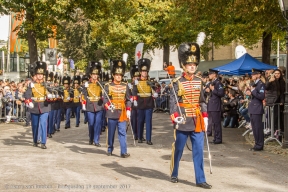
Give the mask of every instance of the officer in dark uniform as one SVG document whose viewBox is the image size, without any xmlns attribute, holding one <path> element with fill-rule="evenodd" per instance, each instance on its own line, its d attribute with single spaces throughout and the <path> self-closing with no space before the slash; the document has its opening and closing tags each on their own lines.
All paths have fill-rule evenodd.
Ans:
<svg viewBox="0 0 288 192">
<path fill-rule="evenodd" d="M 143 136 L 144 128 L 144 122 L 145 120 L 146 128 L 146 138 L 147 142 L 145 142 L 149 145 L 154 145 L 151 141 L 152 133 L 152 117 L 154 105 L 154 98 L 158 98 L 158 94 L 153 90 L 151 86 L 151 82 L 148 79 L 148 75 L 151 64 L 151 60 L 145 58 L 138 60 L 139 71 L 141 76 L 138 82 L 137 80 L 133 86 L 132 94 L 133 96 L 133 102 L 134 106 L 137 106 L 137 113 L 138 127 L 137 125 L 138 131 L 138 143 L 143 143 L 145 140 Z"/>
<path fill-rule="evenodd" d="M 125 159 L 131 155 L 127 151 L 127 144 L 126 140 L 127 140 L 126 130 L 127 122 L 131 115 L 131 109 L 130 94 L 129 89 L 126 83 L 122 82 L 123 76 L 125 72 L 125 62 L 122 60 L 114 60 L 112 66 L 112 70 L 111 72 L 113 76 L 113 82 L 105 84 L 105 90 L 106 94 L 104 94 L 104 105 L 106 110 L 106 116 L 108 119 L 108 144 L 107 155 L 111 157 L 114 147 L 114 138 L 116 127 L 118 127 L 118 137 L 120 145 L 121 150 L 120 151 L 120 156 Z"/>
<path fill-rule="evenodd" d="M 91 74 L 90 75 L 90 79 L 89 82 L 86 82 L 83 89 L 82 94 L 82 109 L 87 111 L 88 122 L 89 130 L 89 144 L 92 145 L 94 140 L 94 145 L 98 147 L 101 147 L 100 143 L 100 137 L 102 121 L 103 112 L 104 108 L 103 109 L 102 91 L 101 82 L 99 82 L 98 78 L 101 71 L 101 63 L 99 62 L 93 62 L 89 62 L 89 63 L 87 67 L 87 73 Z"/>
<path fill-rule="evenodd" d="M 74 76 L 73 80 L 74 90 L 73 105 L 72 112 L 73 110 L 76 117 L 76 127 L 79 127 L 80 121 L 80 117 L 81 103 L 80 101 L 82 89 L 80 85 L 81 81 L 81 77 L 79 75 L 75 76 Z"/>
<path fill-rule="evenodd" d="M 222 142 L 222 136 L 221 115 L 221 99 L 225 94 L 225 92 L 222 84 L 217 77 L 218 73 L 218 71 L 217 70 L 209 69 L 209 78 L 211 81 L 210 85 L 209 83 L 209 88 L 206 88 L 205 92 L 210 92 L 210 97 L 209 97 L 207 106 L 208 116 L 209 121 L 208 126 L 207 135 L 212 135 L 212 127 L 214 127 L 214 138 L 213 143 L 216 144 L 221 144 Z"/>
<path fill-rule="evenodd" d="M 37 142 L 38 132 L 38 125 L 41 130 L 41 147 L 42 149 L 46 149 L 47 130 L 47 123 L 48 115 L 50 110 L 50 106 L 48 103 L 47 99 L 52 99 L 51 94 L 49 94 L 49 90 L 44 85 L 44 76 L 46 72 L 47 66 L 45 62 L 42 62 L 38 61 L 32 65 L 36 65 L 33 67 L 35 76 L 35 81 L 33 81 L 29 84 L 25 93 L 24 94 L 25 102 L 28 109 L 31 114 L 32 132 L 33 136 L 33 146 L 38 146 Z"/>
<path fill-rule="evenodd" d="M 137 126 L 138 128 L 137 121 L 137 106 L 134 106 L 133 102 L 133 98 L 132 93 L 133 85 L 136 83 L 134 82 L 139 80 L 139 78 L 140 74 L 138 69 L 138 65 L 134 65 L 131 67 L 130 74 L 132 82 L 128 84 L 129 88 L 129 89 L 131 96 L 130 100 L 132 104 L 131 111 L 131 123 L 133 131 L 135 141 L 136 140 L 138 140 L 138 132 Z"/>
<path fill-rule="evenodd" d="M 63 86 L 64 84 L 63 99 L 63 107 L 65 110 L 65 114 L 66 120 L 65 125 L 65 129 L 67 129 L 71 127 L 70 124 L 70 118 L 71 112 L 73 105 L 74 92 L 72 88 L 70 87 L 71 81 L 71 80 L 70 76 L 64 76 L 62 80 Z"/>
<path fill-rule="evenodd" d="M 262 117 L 264 113 L 263 105 L 263 101 L 265 98 L 265 83 L 263 83 L 260 79 L 262 71 L 256 69 L 252 69 L 252 79 L 254 82 L 253 86 L 251 86 L 251 93 L 252 97 L 251 101 L 248 106 L 248 113 L 250 114 L 252 130 L 253 131 L 253 135 L 255 139 L 255 143 L 254 147 L 249 149 L 249 150 L 254 151 L 259 151 L 263 150 L 264 146 L 264 125 L 262 119 Z"/>
<path fill-rule="evenodd" d="M 178 53 L 179 60 L 184 71 L 183 75 L 173 80 L 173 85 L 170 97 L 170 111 L 171 119 L 174 124 L 174 137 L 175 141 L 172 145 L 171 166 L 171 182 L 176 183 L 178 182 L 178 171 L 180 162 L 187 139 L 189 137 L 192 143 L 192 147 L 196 186 L 203 188 L 210 189 L 212 186 L 206 183 L 206 180 L 204 172 L 204 161 L 203 156 L 205 124 L 204 123 L 204 118 L 207 118 L 207 113 L 202 106 L 205 101 L 203 91 L 201 78 L 195 75 L 200 59 L 200 46 L 196 43 L 184 43 L 179 46 Z"/>
</svg>

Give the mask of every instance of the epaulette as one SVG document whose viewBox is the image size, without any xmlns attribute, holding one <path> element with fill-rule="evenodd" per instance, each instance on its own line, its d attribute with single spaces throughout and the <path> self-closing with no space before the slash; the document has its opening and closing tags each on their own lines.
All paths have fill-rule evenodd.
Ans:
<svg viewBox="0 0 288 192">
<path fill-rule="evenodd" d="M 174 83 L 178 81 L 182 76 L 180 76 L 178 77 L 173 79 L 172 82 L 174 82 Z"/>
</svg>

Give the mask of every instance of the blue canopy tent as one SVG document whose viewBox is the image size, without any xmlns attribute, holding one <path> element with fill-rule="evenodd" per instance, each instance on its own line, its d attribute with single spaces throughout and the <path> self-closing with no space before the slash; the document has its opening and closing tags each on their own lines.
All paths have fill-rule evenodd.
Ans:
<svg viewBox="0 0 288 192">
<path fill-rule="evenodd" d="M 230 75 L 240 75 L 251 74 L 252 67 L 253 68 L 261 70 L 277 69 L 277 67 L 263 63 L 254 58 L 250 55 L 247 53 L 244 54 L 244 55 L 237 59 L 227 64 L 217 67 L 213 68 L 214 70 L 218 70 L 219 72 L 219 74 Z"/>
</svg>

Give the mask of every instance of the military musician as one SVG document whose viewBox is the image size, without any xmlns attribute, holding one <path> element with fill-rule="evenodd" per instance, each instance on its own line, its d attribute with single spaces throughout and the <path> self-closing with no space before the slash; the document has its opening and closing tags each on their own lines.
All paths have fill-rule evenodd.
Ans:
<svg viewBox="0 0 288 192">
<path fill-rule="evenodd" d="M 179 165 L 188 136 L 192 143 L 192 148 L 196 185 L 199 187 L 210 189 L 211 185 L 207 184 L 204 172 L 204 162 L 203 158 L 204 138 L 205 126 L 203 118 L 207 118 L 207 112 L 203 110 L 201 106 L 205 101 L 203 93 L 201 79 L 195 75 L 200 59 L 200 46 L 196 43 L 182 43 L 178 50 L 178 56 L 184 71 L 183 75 L 173 80 L 173 85 L 170 97 L 170 110 L 171 118 L 174 123 L 174 136 L 175 141 L 172 146 L 171 167 L 171 182 L 176 183 L 178 182 L 178 173 Z"/>
<path fill-rule="evenodd" d="M 125 159 L 131 155 L 127 151 L 127 143 L 126 128 L 127 122 L 131 115 L 131 104 L 130 99 L 129 88 L 126 83 L 122 82 L 123 76 L 125 72 L 125 62 L 122 60 L 115 60 L 111 63 L 113 63 L 111 72 L 113 76 L 113 82 L 105 84 L 104 105 L 106 110 L 106 116 L 108 119 L 108 144 L 107 155 L 111 157 L 114 147 L 114 138 L 116 127 L 118 128 L 118 137 L 120 144 L 120 156 Z"/>
</svg>

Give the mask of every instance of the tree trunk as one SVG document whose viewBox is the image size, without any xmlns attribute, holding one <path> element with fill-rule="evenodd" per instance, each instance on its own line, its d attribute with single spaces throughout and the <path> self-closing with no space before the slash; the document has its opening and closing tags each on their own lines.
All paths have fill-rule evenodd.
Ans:
<svg viewBox="0 0 288 192">
<path fill-rule="evenodd" d="M 33 31 L 34 15 L 34 11 L 31 9 L 26 12 L 26 22 L 27 22 L 29 27 L 27 31 L 27 38 L 29 50 L 30 63 L 33 63 L 37 61 L 38 59 L 37 45 L 36 38 L 36 34 L 34 30 Z"/>
<path fill-rule="evenodd" d="M 169 62 L 170 48 L 169 44 L 164 44 L 163 49 L 163 64 L 165 61 L 168 67 Z"/>
<path fill-rule="evenodd" d="M 262 43 L 262 62 L 268 64 L 270 64 L 270 59 L 271 49 L 272 37 L 272 33 L 263 32 Z"/>
</svg>

